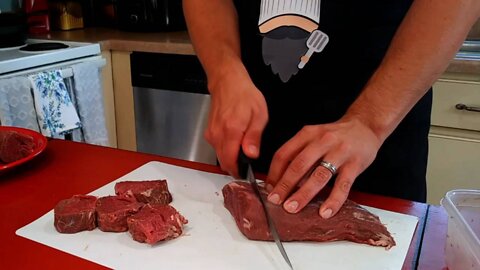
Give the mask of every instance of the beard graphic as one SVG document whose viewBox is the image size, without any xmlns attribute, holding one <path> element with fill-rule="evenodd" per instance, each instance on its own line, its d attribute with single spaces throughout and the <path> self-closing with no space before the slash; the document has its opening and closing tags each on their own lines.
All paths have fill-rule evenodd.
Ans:
<svg viewBox="0 0 480 270">
<path fill-rule="evenodd" d="M 328 41 L 328 36 L 317 29 L 320 17 L 320 0 L 262 0 L 261 3 L 259 21 L 259 30 L 263 37 L 262 46 L 263 59 L 265 64 L 270 66 L 274 74 L 278 75 L 282 82 L 286 82 L 301 69 L 304 67 L 314 52 L 320 52 L 325 46 Z"/>
<path fill-rule="evenodd" d="M 305 55 L 308 49 L 306 43 L 310 33 L 300 28 L 289 26 L 283 26 L 271 31 L 264 35 L 262 42 L 262 50 L 264 62 L 266 65 L 270 65 L 273 73 L 279 76 L 282 82 L 286 82 L 299 71 L 298 65 L 302 56 Z"/>
</svg>

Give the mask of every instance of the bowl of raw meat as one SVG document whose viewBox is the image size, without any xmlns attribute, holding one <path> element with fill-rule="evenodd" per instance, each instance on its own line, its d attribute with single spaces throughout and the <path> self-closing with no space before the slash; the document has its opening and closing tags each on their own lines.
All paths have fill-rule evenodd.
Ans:
<svg viewBox="0 0 480 270">
<path fill-rule="evenodd" d="M 29 161 L 40 154 L 47 147 L 47 139 L 41 134 L 35 131 L 29 129 L 7 126 L 0 126 L 0 173 Z"/>
</svg>

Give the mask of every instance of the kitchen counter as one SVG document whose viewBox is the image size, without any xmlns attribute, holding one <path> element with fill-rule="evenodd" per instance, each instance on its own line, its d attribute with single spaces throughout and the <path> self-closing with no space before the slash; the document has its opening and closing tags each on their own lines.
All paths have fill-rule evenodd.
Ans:
<svg viewBox="0 0 480 270">
<path fill-rule="evenodd" d="M 86 28 L 84 29 L 65 31 L 53 31 L 47 34 L 31 36 L 31 38 L 47 39 L 71 41 L 86 42 L 94 42 L 100 44 L 102 50 L 131 51 L 180 54 L 195 54 L 188 33 L 184 31 L 180 32 L 152 33 L 128 32 L 110 28 Z"/>
<path fill-rule="evenodd" d="M 99 42 L 103 50 L 132 51 L 180 54 L 195 54 L 194 50 L 187 32 L 144 33 L 120 31 L 120 30 L 108 28 L 88 28 L 84 29 L 67 31 L 53 31 L 48 34 L 33 36 L 35 38 L 39 38 L 74 41 Z M 457 73 L 480 74 L 480 52 L 471 51 L 469 52 L 461 52 L 456 58 L 452 60 L 446 71 L 448 73 Z"/>
<path fill-rule="evenodd" d="M 448 226 L 448 216 L 443 207 L 437 205 L 433 206 L 429 206 L 423 237 L 424 240 L 422 244 L 418 265 L 418 269 L 430 270 L 431 269 L 443 270 L 447 269 L 445 261 L 438 258 L 445 258 L 445 244 Z"/>
<path fill-rule="evenodd" d="M 221 173 L 219 167 L 210 165 L 145 154 L 111 148 L 59 140 L 49 140 L 46 150 L 39 156 L 29 162 L 0 175 L 0 215 L 2 219 L 0 226 L 0 236 L 2 243 L 0 250 L 0 268 L 5 269 L 105 269 L 101 266 L 96 264 L 15 235 L 15 231 L 35 220 L 52 209 L 59 200 L 69 197 L 74 194 L 86 194 L 112 181 L 150 161 L 157 161 L 214 173 Z M 432 236 L 437 238 L 443 236 L 429 234 L 427 238 L 423 234 L 428 213 L 429 205 L 398 199 L 364 193 L 352 192 L 350 198 L 358 203 L 387 210 L 413 215 L 419 217 L 419 222 L 408 252 L 403 269 L 416 269 L 421 253 L 425 252 L 429 255 L 428 260 L 436 262 L 438 267 L 443 265 L 443 253 L 434 252 L 438 249 L 438 242 L 432 241 Z M 263 174 L 256 176 L 260 179 L 264 178 Z"/>
</svg>

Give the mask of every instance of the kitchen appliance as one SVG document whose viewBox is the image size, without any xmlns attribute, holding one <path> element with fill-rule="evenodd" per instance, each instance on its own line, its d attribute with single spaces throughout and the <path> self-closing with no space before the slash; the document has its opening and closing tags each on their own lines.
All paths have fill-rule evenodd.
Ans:
<svg viewBox="0 0 480 270">
<path fill-rule="evenodd" d="M 91 4 L 87 5 L 84 9 L 84 15 L 87 26 L 97 26 L 116 27 L 118 26 L 117 17 L 117 13 L 116 6 L 117 0 L 90 0 Z"/>
<path fill-rule="evenodd" d="M 16 0 L 2 0 L 4 1 L 0 1 L 0 13 L 11 12 L 14 10 L 19 8 L 20 2 Z"/>
<path fill-rule="evenodd" d="M 27 29 L 26 25 L 27 21 L 24 13 L 0 13 L 0 48 L 4 48 L 13 47 L 17 46 L 24 45 L 27 37 Z"/>
<path fill-rule="evenodd" d="M 39 34 L 48 33 L 50 30 L 49 11 L 48 4 L 48 0 L 24 0 L 25 6 L 24 4 L 24 9 L 26 13 L 27 17 L 28 29 L 28 33 L 33 34 Z"/>
<path fill-rule="evenodd" d="M 105 63 L 105 60 L 101 57 L 99 44 L 78 42 L 70 42 L 33 39 L 28 39 L 25 46 L 0 49 L 0 79 L 10 77 L 17 76 L 21 74 L 27 74 L 56 67 L 68 66 L 70 64 L 74 63 L 94 61 L 100 64 Z M 45 43 L 47 48 L 52 43 L 59 43 L 67 46 L 67 48 L 63 48 L 44 50 L 41 49 L 35 52 L 24 51 L 22 48 L 32 44 L 38 46 Z"/>
<path fill-rule="evenodd" d="M 0 50 L 0 112 L 0 125 L 22 127 L 42 132 L 45 136 L 101 145 L 110 145 L 105 124 L 105 117 L 103 103 L 103 89 L 100 70 L 107 62 L 101 55 L 99 44 L 78 42 L 70 42 L 29 39 L 26 46 L 15 47 Z M 65 103 L 72 108 L 68 113 L 51 114 L 52 110 L 43 105 L 48 104 L 59 104 L 58 96 L 42 96 L 43 90 L 47 89 L 46 85 L 51 85 L 57 88 L 47 88 L 53 91 L 58 91 L 59 95 L 68 95 L 69 101 Z M 62 130 L 66 132 L 51 132 L 49 124 L 53 123 L 60 128 L 56 123 L 64 124 L 69 121 L 78 121 L 79 116 L 81 122 L 71 123 L 73 128 Z M 52 111 L 63 109 L 56 107 Z"/>
<path fill-rule="evenodd" d="M 186 30 L 186 26 L 182 6 L 182 1 L 178 0 L 117 0 L 117 15 L 120 29 L 128 31 L 146 32 L 165 31 L 173 31 Z"/>
<path fill-rule="evenodd" d="M 24 44 L 27 37 L 27 19 L 24 10 L 22 9 L 21 0 L 0 0 L 0 48 L 6 48 L 15 46 L 19 46 Z"/>
<path fill-rule="evenodd" d="M 229 176 L 190 169 L 158 162 L 150 162 L 90 193 L 99 197 L 113 194 L 116 181 L 135 180 L 167 179 L 169 189 L 174 199 L 172 205 L 190 221 L 185 226 L 185 234 L 174 240 L 152 246 L 147 244 L 133 241 L 128 232 L 120 233 L 103 233 L 97 229 L 69 235 L 57 233 L 53 225 L 54 214 L 52 210 L 29 224 L 17 230 L 16 234 L 53 248 L 99 264 L 112 269 L 167 269 L 184 270 L 197 269 L 220 270 L 248 270 L 253 269 L 272 270 L 287 269 L 285 264 L 274 243 L 270 242 L 248 240 L 239 230 L 234 219 L 225 207 L 221 192 L 223 186 L 233 180 Z M 297 269 L 374 270 L 378 269 L 401 270 L 403 265 L 418 222 L 417 217 L 369 207 L 365 208 L 378 216 L 395 238 L 396 246 L 387 251 L 383 248 L 343 241 L 326 243 L 292 242 L 283 243 Z M 98 164 L 87 164 L 86 169 L 94 170 Z M 418 243 L 414 241 L 413 246 L 417 247 Z M 406 263 L 407 268 L 412 265 Z"/>
<path fill-rule="evenodd" d="M 215 151 L 202 136 L 207 124 L 210 99 L 206 85 L 206 76 L 196 56 L 190 55 L 158 54 L 153 53 L 133 52 L 131 56 L 131 70 L 133 89 L 137 151 L 171 157 L 212 164 L 217 164 Z"/>
<path fill-rule="evenodd" d="M 0 14 L 5 13 L 14 13 L 23 12 L 23 8 L 22 10 L 24 0 L 1 0 L 0 3 Z"/>
</svg>

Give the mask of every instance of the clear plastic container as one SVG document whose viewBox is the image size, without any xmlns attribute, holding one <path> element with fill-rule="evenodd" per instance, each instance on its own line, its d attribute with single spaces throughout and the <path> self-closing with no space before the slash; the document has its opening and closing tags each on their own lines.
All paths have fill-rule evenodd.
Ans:
<svg viewBox="0 0 480 270">
<path fill-rule="evenodd" d="M 453 190 L 446 193 L 445 197 L 441 200 L 441 204 L 444 208 L 449 216 L 448 221 L 448 228 L 447 237 L 445 245 L 446 263 L 450 270 L 480 270 L 480 190 Z"/>
</svg>

